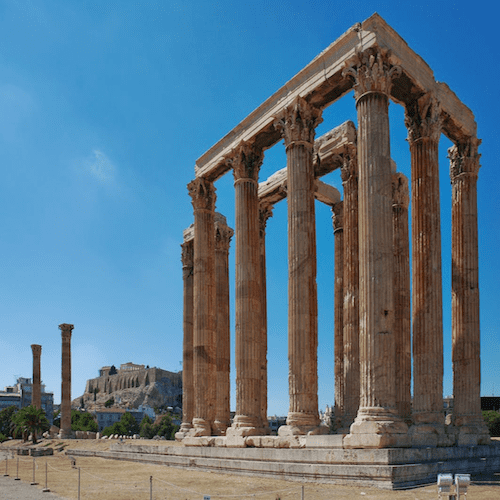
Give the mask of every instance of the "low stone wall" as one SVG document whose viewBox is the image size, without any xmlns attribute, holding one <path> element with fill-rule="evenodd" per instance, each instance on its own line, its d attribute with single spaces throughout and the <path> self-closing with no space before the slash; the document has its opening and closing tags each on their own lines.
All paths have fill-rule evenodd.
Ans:
<svg viewBox="0 0 500 500">
<path fill-rule="evenodd" d="M 93 456 L 111 459 L 136 461 L 185 468 L 195 468 L 206 471 L 268 477 L 303 482 L 314 482 L 349 485 L 373 486 L 385 489 L 402 489 L 436 482 L 439 473 L 467 473 L 474 474 L 498 471 L 500 467 L 500 444 L 495 443 L 489 446 L 437 448 L 375 449 L 371 450 L 353 449 L 334 449 L 314 448 L 306 449 L 244 448 L 159 446 L 146 446 L 138 444 L 113 443 L 109 451 L 67 450 L 67 454 L 74 456 Z"/>
</svg>

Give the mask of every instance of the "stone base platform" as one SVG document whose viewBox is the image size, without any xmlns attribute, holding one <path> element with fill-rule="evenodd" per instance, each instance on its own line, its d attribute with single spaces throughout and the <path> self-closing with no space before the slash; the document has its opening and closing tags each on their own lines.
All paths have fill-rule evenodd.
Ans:
<svg viewBox="0 0 500 500">
<path fill-rule="evenodd" d="M 111 445 L 110 451 L 66 450 L 73 456 L 92 456 L 120 460 L 127 460 L 186 468 L 195 468 L 205 471 L 251 475 L 303 482 L 311 482 L 378 487 L 382 489 L 403 489 L 436 482 L 438 473 L 460 473 L 481 474 L 500 471 L 500 443 L 495 442 L 490 445 L 470 447 L 423 448 L 363 449 L 352 449 L 313 447 L 283 449 L 279 448 L 262 448 L 196 447 L 159 445 L 155 446 L 146 446 L 139 443 L 118 443 Z"/>
</svg>

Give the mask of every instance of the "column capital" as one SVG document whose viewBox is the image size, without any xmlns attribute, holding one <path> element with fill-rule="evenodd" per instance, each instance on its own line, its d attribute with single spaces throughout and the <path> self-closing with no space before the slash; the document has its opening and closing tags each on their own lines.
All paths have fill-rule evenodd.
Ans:
<svg viewBox="0 0 500 500">
<path fill-rule="evenodd" d="M 407 210 L 409 206 L 409 185 L 407 177 L 403 173 L 397 172 L 392 175 L 392 183 L 393 207 L 400 207 Z"/>
<path fill-rule="evenodd" d="M 343 201 L 340 201 L 332 206 L 332 218 L 334 230 L 334 234 L 338 231 L 343 229 L 343 211 L 344 213 L 343 206 L 344 205 Z"/>
<path fill-rule="evenodd" d="M 284 108 L 280 114 L 276 116 L 273 124 L 275 129 L 278 130 L 284 139 L 286 148 L 295 143 L 309 144 L 312 148 L 314 145 L 315 129 L 322 121 L 321 110 L 308 103 L 304 98 L 297 96 L 293 102 Z"/>
<path fill-rule="evenodd" d="M 61 324 L 60 323 L 59 328 L 62 332 L 62 337 L 65 338 L 71 338 L 72 330 L 74 329 L 74 325 L 70 324 Z"/>
<path fill-rule="evenodd" d="M 436 97 L 430 92 L 414 100 L 407 104 L 405 110 L 405 124 L 408 130 L 408 140 L 411 144 L 420 139 L 428 138 L 438 143 L 440 137 L 442 125 L 441 111 L 440 104 Z"/>
<path fill-rule="evenodd" d="M 347 148 L 346 152 L 344 152 L 342 159 L 341 171 L 341 175 L 342 183 L 344 184 L 353 178 L 357 177 L 358 173 L 357 156 L 357 148 L 353 145 Z"/>
<path fill-rule="evenodd" d="M 452 183 L 460 174 L 466 174 L 477 177 L 480 166 L 479 160 L 481 156 L 478 152 L 478 148 L 482 141 L 474 137 L 472 138 L 468 138 L 460 142 L 458 142 L 448 149 L 448 157 L 450 160 L 450 175 Z"/>
<path fill-rule="evenodd" d="M 194 245 L 193 240 L 189 240 L 184 242 L 181 246 L 182 251 L 181 258 L 182 265 L 184 271 L 188 271 L 188 275 L 192 274 L 194 262 Z"/>
<path fill-rule="evenodd" d="M 219 251 L 223 251 L 227 252 L 229 251 L 230 243 L 231 239 L 234 234 L 233 229 L 228 226 L 224 224 L 220 224 L 216 223 L 215 228 L 215 249 Z"/>
<path fill-rule="evenodd" d="M 33 355 L 38 356 L 40 356 L 41 355 L 42 347 L 41 345 L 32 344 L 31 346 Z"/>
<path fill-rule="evenodd" d="M 267 220 L 273 215 L 273 205 L 266 203 L 261 202 L 259 205 L 259 220 L 260 236 L 262 237 L 265 233 L 267 224 Z"/>
<path fill-rule="evenodd" d="M 234 149 L 230 157 L 226 161 L 232 166 L 235 182 L 245 179 L 246 180 L 251 180 L 257 183 L 258 181 L 259 169 L 262 164 L 264 156 L 262 149 L 249 142 L 243 141 Z"/>
<path fill-rule="evenodd" d="M 401 75 L 401 68 L 398 66 L 391 66 L 389 61 L 390 51 L 376 46 L 362 51 L 358 49 L 353 57 L 347 61 L 342 73 L 343 76 L 352 78 L 354 82 L 354 89 L 356 102 L 364 95 L 368 93 L 381 93 L 390 96 L 393 80 Z"/>
<path fill-rule="evenodd" d="M 201 210 L 214 211 L 215 207 L 216 194 L 215 193 L 216 190 L 213 183 L 204 178 L 200 177 L 190 182 L 187 186 L 189 194 L 192 199 L 192 203 L 194 210 Z"/>
</svg>

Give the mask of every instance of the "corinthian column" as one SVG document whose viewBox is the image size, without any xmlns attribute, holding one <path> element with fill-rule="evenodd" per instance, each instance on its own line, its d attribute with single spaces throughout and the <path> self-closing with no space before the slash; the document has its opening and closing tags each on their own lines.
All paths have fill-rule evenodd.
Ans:
<svg viewBox="0 0 500 500">
<path fill-rule="evenodd" d="M 443 339 L 442 306 L 441 241 L 440 219 L 438 146 L 441 130 L 440 105 L 432 95 L 426 94 L 406 107 L 406 122 L 411 155 L 412 223 L 413 345 L 414 380 L 412 417 L 415 425 L 411 427 L 412 444 L 419 445 L 433 446 L 446 444 L 444 429 L 443 398 Z"/>
<path fill-rule="evenodd" d="M 215 258 L 216 280 L 216 396 L 214 434 L 219 435 L 225 435 L 227 429 L 230 424 L 230 330 L 229 279 L 228 258 L 230 242 L 233 235 L 233 230 L 227 226 L 226 218 L 220 214 L 216 213 L 215 218 Z"/>
<path fill-rule="evenodd" d="M 321 112 L 298 96 L 275 121 L 275 127 L 280 130 L 284 138 L 287 156 L 288 248 L 289 279 L 288 283 L 289 317 L 288 325 L 289 379 L 290 406 L 286 425 L 279 429 L 279 435 L 302 434 L 313 431 L 319 424 L 317 386 L 317 307 L 316 256 L 313 151 L 315 128 L 321 121 Z"/>
<path fill-rule="evenodd" d="M 396 412 L 394 313 L 393 281 L 392 188 L 388 107 L 392 79 L 400 73 L 399 68 L 390 66 L 388 54 L 380 49 L 373 48 L 357 54 L 344 70 L 344 74 L 353 78 L 358 118 L 359 210 L 359 240 L 360 292 L 359 301 L 360 323 L 360 356 L 361 396 L 358 414 L 350 429 L 350 434 L 344 438 L 344 448 L 376 448 L 408 446 L 407 427 Z"/>
<path fill-rule="evenodd" d="M 480 141 L 475 138 L 471 138 L 450 148 L 449 153 L 451 165 L 450 171 L 452 186 L 452 359 L 453 363 L 454 423 L 458 431 L 457 442 L 458 446 L 470 446 L 490 443 L 490 437 L 481 413 L 480 394 L 480 334 L 479 311 L 478 254 L 477 183 L 480 156 L 477 151 Z"/>
<path fill-rule="evenodd" d="M 335 407 L 334 411 L 336 428 L 338 427 L 342 420 L 344 409 L 344 401 L 345 397 L 344 388 L 344 322 L 343 318 L 344 314 L 344 268 L 343 264 L 344 256 L 343 211 L 344 201 L 342 201 L 332 206 L 332 218 L 334 230 L 334 305 L 334 373 Z"/>
<path fill-rule="evenodd" d="M 176 436 L 177 441 L 183 439 L 192 427 L 194 394 L 193 381 L 193 300 L 194 285 L 193 281 L 194 275 L 193 271 L 194 247 L 194 226 L 192 225 L 184 231 L 184 242 L 181 246 L 182 250 L 183 287 L 183 363 L 182 382 L 183 386 L 182 403 L 183 417 L 181 426 Z"/>
<path fill-rule="evenodd" d="M 236 414 L 233 420 L 232 429 L 228 429 L 227 434 L 234 436 L 258 435 L 263 433 L 261 418 L 261 332 L 262 328 L 261 311 L 261 276 L 259 219 L 258 174 L 263 158 L 262 150 L 243 142 L 235 151 L 232 161 L 234 172 L 235 199 L 236 267 L 235 311 L 236 317 L 235 331 L 236 391 Z"/>
<path fill-rule="evenodd" d="M 61 324 L 59 327 L 62 337 L 62 372 L 61 395 L 61 416 L 60 439 L 68 438 L 72 437 L 71 424 L 71 336 L 74 325 L 70 324 Z"/>
<path fill-rule="evenodd" d="M 40 364 L 41 352 L 42 348 L 41 345 L 36 345 L 31 345 L 33 357 L 33 365 L 32 388 L 32 400 L 31 404 L 38 409 L 42 409 L 41 402 L 41 373 Z"/>
<path fill-rule="evenodd" d="M 408 180 L 402 173 L 394 173 L 392 177 L 393 201 L 393 236 L 394 258 L 394 292 L 395 320 L 394 327 L 396 343 L 396 406 L 399 414 L 408 424 L 411 420 L 411 296 L 410 273 L 409 233 L 408 222 L 409 193 Z"/>
<path fill-rule="evenodd" d="M 267 434 L 270 432 L 267 418 L 267 410 L 268 406 L 267 397 L 267 287 L 266 264 L 266 229 L 267 221 L 272 215 L 272 206 L 261 202 L 259 208 L 260 232 L 260 252 L 261 274 L 261 305 L 262 309 L 261 316 L 261 351 L 260 355 L 261 369 L 261 414 L 262 426 Z"/>
<path fill-rule="evenodd" d="M 194 311 L 193 338 L 194 408 L 193 429 L 189 432 L 193 437 L 210 435 L 215 411 L 215 384 L 216 380 L 215 341 L 215 234 L 214 226 L 215 189 L 212 183 L 202 178 L 197 178 L 187 185 L 192 201 L 194 212 L 194 291 L 193 305 Z"/>
<path fill-rule="evenodd" d="M 351 147 L 344 155 L 344 159 L 341 169 L 344 197 L 343 225 L 344 251 L 344 279 L 343 284 L 344 288 L 343 317 L 344 326 L 343 335 L 344 345 L 343 349 L 344 391 L 344 412 L 341 424 L 342 432 L 347 433 L 357 414 L 360 402 L 360 370 L 359 347 L 359 255 L 358 232 L 358 161 L 355 147 Z"/>
</svg>

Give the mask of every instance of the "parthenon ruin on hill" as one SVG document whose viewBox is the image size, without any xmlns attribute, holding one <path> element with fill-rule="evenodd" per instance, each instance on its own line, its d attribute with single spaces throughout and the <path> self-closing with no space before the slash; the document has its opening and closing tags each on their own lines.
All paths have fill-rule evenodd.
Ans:
<svg viewBox="0 0 500 500">
<path fill-rule="evenodd" d="M 195 178 L 188 186 L 194 209 L 194 226 L 185 231 L 182 250 L 184 297 L 183 424 L 177 436 L 188 446 L 263 447 L 308 447 L 328 439 L 319 421 L 317 391 L 317 324 L 315 198 L 332 207 L 335 238 L 335 416 L 339 430 L 331 443 L 338 448 L 387 448 L 476 446 L 490 443 L 480 409 L 480 355 L 477 204 L 476 191 L 480 153 L 474 116 L 445 83 L 437 82 L 431 69 L 377 13 L 350 29 L 196 161 Z M 286 423 L 276 437 L 270 436 L 267 424 L 267 363 L 265 233 L 274 204 L 286 197 L 288 209 L 288 282 L 289 410 Z M 442 133 L 454 143 L 449 151 L 452 192 L 452 347 L 454 412 L 452 421 L 445 423 L 443 409 L 443 336 L 438 144 Z M 228 253 L 233 231 L 216 211 L 214 181 L 231 172 L 234 177 L 236 286 L 235 315 L 236 413 L 231 424 L 229 406 L 229 306 Z M 388 107 L 390 99 L 404 107 L 411 158 L 411 185 L 391 162 Z M 358 123 L 345 122 L 321 137 L 314 137 L 324 109 L 353 89 Z M 265 180 L 258 179 L 265 150 L 284 139 L 288 166 Z M 341 169 L 343 193 L 319 179 L 334 169 Z M 413 376 L 413 399 L 409 391 Z"/>
</svg>

